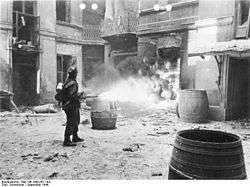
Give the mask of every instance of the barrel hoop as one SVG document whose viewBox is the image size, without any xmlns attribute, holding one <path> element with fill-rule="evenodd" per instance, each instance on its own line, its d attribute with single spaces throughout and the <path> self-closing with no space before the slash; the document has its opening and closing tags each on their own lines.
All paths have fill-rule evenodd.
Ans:
<svg viewBox="0 0 250 187">
<path fill-rule="evenodd" d="M 235 169 L 239 168 L 244 167 L 244 162 L 239 163 L 241 164 L 236 164 L 228 166 L 216 166 L 200 164 L 192 163 L 181 160 L 177 158 L 173 155 L 172 156 L 173 161 L 177 162 L 178 164 L 178 162 L 184 165 L 185 165 L 197 168 L 211 169 L 214 170 L 228 170 Z"/>
<path fill-rule="evenodd" d="M 188 179 L 195 179 L 193 177 L 183 173 L 183 172 L 180 171 L 176 169 L 170 164 L 169 166 L 173 171 L 182 176 Z"/>
<path fill-rule="evenodd" d="M 177 138 L 175 138 L 179 140 L 179 142 L 197 146 L 198 145 L 197 143 L 201 144 L 202 147 L 211 147 L 213 146 L 226 148 L 227 147 L 231 148 L 239 146 L 241 146 L 241 138 L 238 136 L 233 134 L 227 133 L 220 131 L 208 130 L 211 131 L 214 133 L 222 134 L 228 134 L 233 137 L 236 138 L 238 138 L 238 140 L 233 142 L 223 143 L 207 142 L 198 141 L 192 140 L 185 138 L 181 137 L 181 133 L 183 133 L 185 131 L 187 132 L 189 131 L 191 132 L 196 130 L 183 130 L 183 131 L 179 131 L 177 134 Z M 209 131 L 207 130 L 198 130 L 201 131 Z"/>
<path fill-rule="evenodd" d="M 204 177 L 199 176 L 192 174 L 182 173 L 184 172 L 177 170 L 179 169 L 174 168 L 171 164 L 169 166 L 173 171 L 182 176 L 187 178 L 188 179 L 215 179 L 213 178 L 209 178 L 204 176 Z M 246 177 L 247 177 L 245 173 L 243 173 L 243 174 L 231 177 L 231 179 L 246 179 Z"/>
<path fill-rule="evenodd" d="M 176 140 L 177 141 L 182 144 L 189 145 L 197 147 L 201 147 L 214 148 L 221 148 L 225 149 L 232 148 L 237 148 L 237 147 L 241 148 L 242 146 L 240 142 L 241 141 L 230 144 L 220 144 L 216 143 L 214 144 L 210 144 L 206 142 L 202 142 L 190 141 L 181 137 L 177 137 Z"/>
<path fill-rule="evenodd" d="M 187 152 L 198 154 L 203 155 L 218 156 L 226 156 L 243 154 L 242 150 L 241 149 L 236 151 L 226 152 L 212 152 L 199 150 L 197 151 L 193 149 L 187 148 L 185 148 L 176 144 L 174 144 L 174 147 L 177 149 Z"/>
</svg>

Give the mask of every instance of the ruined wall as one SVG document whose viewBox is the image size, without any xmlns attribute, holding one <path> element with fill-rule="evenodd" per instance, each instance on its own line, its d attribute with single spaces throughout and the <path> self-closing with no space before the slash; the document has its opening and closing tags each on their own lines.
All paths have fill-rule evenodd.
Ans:
<svg viewBox="0 0 250 187">
<path fill-rule="evenodd" d="M 55 1 L 38 1 L 37 8 L 38 13 L 40 16 L 40 47 L 42 51 L 40 54 L 40 89 L 41 101 L 42 103 L 47 102 L 54 102 L 55 89 L 56 85 L 56 75 L 57 77 L 56 70 L 56 41 L 55 37 L 56 37 L 55 33 L 56 17 L 56 5 Z M 49 7 L 48 5 L 49 2 Z"/>
<path fill-rule="evenodd" d="M 0 51 L 0 89 L 4 89 L 10 91 L 12 91 L 12 81 L 11 77 L 12 67 L 12 59 L 11 61 L 12 56 L 12 52 L 10 48 L 12 35 L 12 3 L 9 1 L 0 1 Z"/>
</svg>

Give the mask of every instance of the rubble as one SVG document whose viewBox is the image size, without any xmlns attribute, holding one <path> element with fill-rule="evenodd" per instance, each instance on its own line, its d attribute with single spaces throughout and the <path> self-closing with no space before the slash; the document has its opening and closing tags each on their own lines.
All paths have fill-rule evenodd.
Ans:
<svg viewBox="0 0 250 187">
<path fill-rule="evenodd" d="M 32 125 L 32 123 L 28 117 L 26 117 L 26 119 L 22 121 L 21 120 L 21 125 Z"/>
<path fill-rule="evenodd" d="M 165 135 L 167 135 L 171 133 L 167 131 L 159 131 L 161 132 L 156 132 L 156 134 Z"/>
<path fill-rule="evenodd" d="M 44 105 L 36 106 L 31 109 L 36 113 L 57 113 L 58 111 L 55 106 L 54 104 L 46 104 Z"/>
<path fill-rule="evenodd" d="M 65 122 L 65 114 L 61 112 L 54 114 L 45 114 L 23 113 L 17 114 L 14 112 L 4 112 L 0 113 L 1 117 L 7 114 L 6 120 L 0 124 L 0 147 L 4 151 L 0 152 L 0 172 L 2 179 L 35 178 L 45 179 L 49 178 L 54 179 L 87 179 L 94 178 L 105 179 L 109 176 L 113 179 L 139 179 L 158 178 L 167 179 L 167 169 L 176 134 L 179 130 L 198 127 L 212 129 L 217 126 L 222 131 L 226 131 L 241 135 L 243 142 L 244 155 L 248 176 L 250 171 L 249 163 L 250 155 L 250 134 L 246 128 L 243 128 L 243 122 L 210 122 L 206 124 L 190 124 L 179 121 L 175 115 L 165 115 L 163 109 L 162 113 L 154 111 L 140 113 L 140 117 L 129 118 L 131 117 L 122 118 L 122 122 L 118 122 L 119 128 L 115 131 L 93 131 L 88 124 L 79 126 L 79 136 L 85 138 L 85 143 L 77 146 L 72 149 L 67 149 L 62 146 L 64 127 L 60 126 Z M 20 124 L 26 120 L 27 116 L 30 121 L 35 124 L 23 126 L 25 127 L 20 129 Z M 90 115 L 89 111 L 85 112 L 81 116 L 81 121 L 87 119 Z M 165 119 L 159 123 L 157 116 L 164 116 Z M 155 117 L 147 117 L 152 114 Z M 73 169 L 77 166 L 77 172 Z M 249 126 L 246 121 L 244 124 Z M 21 172 L 20 177 L 17 176 Z M 36 117 L 31 116 L 36 114 Z M 152 125 L 158 123 L 159 125 Z M 105 169 L 103 167 L 106 163 Z"/>
<path fill-rule="evenodd" d="M 22 159 L 23 158 L 31 156 L 38 156 L 38 153 L 29 153 L 27 154 L 21 155 Z"/>
<path fill-rule="evenodd" d="M 137 151 L 142 147 L 140 146 L 144 146 L 146 144 L 141 144 L 136 143 L 132 144 L 127 147 L 123 148 L 123 151 L 133 152 Z"/>
<path fill-rule="evenodd" d="M 48 156 L 44 158 L 44 162 L 49 162 L 50 161 L 54 162 L 58 160 L 60 156 L 61 157 L 68 158 L 68 155 L 65 153 L 61 154 L 57 153 L 53 153 Z"/>
<path fill-rule="evenodd" d="M 162 176 L 162 173 L 160 172 L 154 172 L 153 171 L 152 176 Z"/>
<path fill-rule="evenodd" d="M 159 137 L 161 135 L 150 133 L 149 133 L 146 135 L 153 136 Z"/>
<path fill-rule="evenodd" d="M 58 157 L 59 154 L 57 153 L 55 153 L 50 155 L 46 157 L 44 157 L 46 158 L 42 160 L 45 162 L 48 162 L 54 160 Z"/>
<path fill-rule="evenodd" d="M 58 177 L 56 176 L 60 173 L 58 172 L 53 172 L 52 174 L 47 177 L 52 178 Z"/>
<path fill-rule="evenodd" d="M 86 119 L 82 121 L 81 120 L 81 124 L 89 124 L 91 122 L 87 119 Z"/>
</svg>

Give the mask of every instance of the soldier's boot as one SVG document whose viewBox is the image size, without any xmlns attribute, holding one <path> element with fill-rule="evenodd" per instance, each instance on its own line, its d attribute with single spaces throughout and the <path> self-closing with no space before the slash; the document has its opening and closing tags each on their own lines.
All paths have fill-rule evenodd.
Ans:
<svg viewBox="0 0 250 187">
<path fill-rule="evenodd" d="M 85 139 L 80 138 L 77 133 L 74 133 L 73 136 L 72 142 L 83 142 L 84 140 Z"/>
<path fill-rule="evenodd" d="M 70 136 L 66 135 L 65 136 L 65 140 L 64 138 L 63 146 L 72 147 L 72 146 L 76 146 L 76 144 L 72 142 L 71 143 Z"/>
</svg>

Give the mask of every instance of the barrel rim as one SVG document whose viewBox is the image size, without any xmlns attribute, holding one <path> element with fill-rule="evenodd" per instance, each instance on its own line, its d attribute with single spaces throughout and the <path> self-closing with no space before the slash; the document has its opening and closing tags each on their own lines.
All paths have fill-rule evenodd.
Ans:
<svg viewBox="0 0 250 187">
<path fill-rule="evenodd" d="M 238 135 L 226 132 L 214 130 L 198 129 L 187 129 L 189 130 L 184 130 L 177 132 L 177 138 L 188 143 L 196 143 L 208 145 L 217 146 L 228 146 L 239 145 L 240 142 L 241 144 L 241 139 Z M 226 135 L 237 139 L 236 141 L 220 143 L 218 142 L 211 142 L 199 141 L 185 138 L 180 135 L 187 132 L 201 132 L 201 131 L 205 132 L 216 133 Z"/>
<path fill-rule="evenodd" d="M 184 89 L 180 90 L 181 92 L 192 91 L 192 92 L 196 91 L 199 92 L 197 91 L 202 92 L 206 92 L 206 90 L 204 89 Z"/>
</svg>

